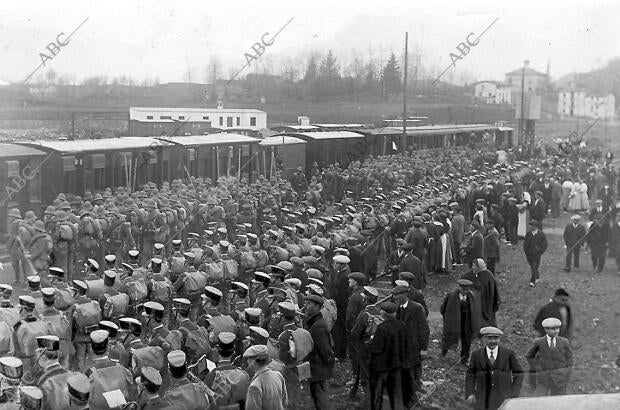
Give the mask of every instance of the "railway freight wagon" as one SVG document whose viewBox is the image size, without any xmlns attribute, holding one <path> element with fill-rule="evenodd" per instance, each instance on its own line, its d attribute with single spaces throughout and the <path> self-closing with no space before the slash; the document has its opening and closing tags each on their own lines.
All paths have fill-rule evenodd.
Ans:
<svg viewBox="0 0 620 410">
<path fill-rule="evenodd" d="M 300 166 L 304 171 L 306 167 L 306 148 L 307 142 L 302 139 L 290 136 L 280 135 L 265 138 L 259 142 L 259 148 L 260 152 L 258 156 L 259 172 L 269 178 L 277 167 L 277 163 L 280 162 L 282 169 L 282 176 L 288 180 L 293 173 Z"/>
<path fill-rule="evenodd" d="M 214 181 L 223 176 L 246 178 L 250 182 L 256 179 L 256 167 L 255 158 L 257 157 L 259 140 L 255 138 L 244 135 L 225 133 L 217 134 L 185 136 L 164 138 L 160 137 L 160 141 L 172 144 L 179 149 L 173 151 L 173 164 L 176 174 L 183 173 L 177 177 L 187 178 L 188 173 L 193 176 L 207 177 Z"/>
<path fill-rule="evenodd" d="M 40 150 L 16 144 L 0 144 L 0 185 L 3 189 L 0 193 L 0 232 L 7 233 L 7 210 L 14 207 L 20 208 L 22 218 L 25 212 L 31 210 L 40 216 L 42 203 L 42 173 L 40 169 L 48 158 L 46 153 Z"/>
<path fill-rule="evenodd" d="M 88 190 L 92 193 L 103 190 L 107 187 L 127 186 L 132 187 L 151 181 L 159 184 L 174 177 L 171 172 L 171 151 L 176 148 L 173 144 L 153 138 L 141 137 L 115 138 L 71 141 L 49 141 L 45 140 L 22 144 L 45 152 L 49 157 L 40 169 L 42 177 L 42 199 L 44 204 L 50 204 L 59 193 L 82 195 Z"/>
</svg>

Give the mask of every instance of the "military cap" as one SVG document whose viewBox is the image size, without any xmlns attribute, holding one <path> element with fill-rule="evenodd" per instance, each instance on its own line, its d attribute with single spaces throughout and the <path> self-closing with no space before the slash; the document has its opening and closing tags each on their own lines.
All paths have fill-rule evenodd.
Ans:
<svg viewBox="0 0 620 410">
<path fill-rule="evenodd" d="M 25 308 L 34 309 L 36 305 L 35 299 L 32 296 L 26 295 L 22 296 L 19 296 L 19 305 L 25 307 Z"/>
<path fill-rule="evenodd" d="M 189 299 L 183 298 L 173 298 L 173 302 L 174 308 L 181 310 L 185 310 L 185 309 L 189 310 L 191 306 L 191 302 Z"/>
<path fill-rule="evenodd" d="M 311 301 L 322 307 L 324 303 L 324 299 L 320 296 L 314 294 L 310 294 L 304 299 L 307 301 Z"/>
<path fill-rule="evenodd" d="M 7 378 L 17 380 L 21 378 L 23 374 L 23 364 L 21 360 L 15 357 L 12 356 L 0 357 L 0 373 Z"/>
<path fill-rule="evenodd" d="M 293 265 L 302 266 L 304 262 L 302 258 L 295 256 L 290 258 L 290 261 Z"/>
<path fill-rule="evenodd" d="M 255 271 L 254 273 L 254 277 L 251 282 L 256 284 L 259 283 L 263 284 L 267 287 L 269 285 L 271 281 L 271 277 L 267 274 L 265 272 Z"/>
<path fill-rule="evenodd" d="M 161 258 L 153 257 L 155 258 L 151 258 L 151 264 L 156 265 L 160 265 L 164 262 L 163 261 Z"/>
<path fill-rule="evenodd" d="M 461 286 L 472 286 L 473 284 L 474 283 L 470 280 L 466 279 L 459 279 L 458 281 L 457 279 L 457 284 L 459 284 Z"/>
<path fill-rule="evenodd" d="M 36 410 L 40 409 L 42 404 L 43 398 L 43 393 L 41 389 L 37 387 L 33 386 L 20 386 L 19 391 L 20 402 L 21 406 L 20 409 L 29 410 Z"/>
<path fill-rule="evenodd" d="M 266 345 L 253 345 L 246 349 L 247 350 L 243 353 L 243 357 L 256 359 L 259 360 L 264 360 L 268 358 L 269 357 L 268 353 L 268 349 Z"/>
<path fill-rule="evenodd" d="M 324 286 L 324 282 L 321 280 L 317 278 L 308 278 L 308 281 L 318 286 L 322 287 Z"/>
<path fill-rule="evenodd" d="M 88 377 L 81 373 L 77 373 L 72 376 L 68 378 L 66 382 L 67 384 L 69 394 L 72 399 L 82 403 L 86 403 L 89 399 L 90 389 L 90 381 Z"/>
<path fill-rule="evenodd" d="M 87 259 L 88 263 L 91 267 L 91 268 L 95 270 L 95 271 L 99 269 L 99 265 L 97 261 L 91 258 Z"/>
<path fill-rule="evenodd" d="M 180 246 L 182 243 L 183 242 L 179 239 L 176 239 L 172 240 L 173 247 L 174 246 Z"/>
<path fill-rule="evenodd" d="M 139 251 L 135 249 L 132 249 L 128 251 L 128 255 L 133 258 L 137 258 L 139 254 Z"/>
<path fill-rule="evenodd" d="M 277 266 L 285 270 L 285 271 L 289 271 L 293 270 L 293 265 L 291 262 L 287 261 L 281 261 L 275 266 Z"/>
<path fill-rule="evenodd" d="M 491 326 L 487 326 L 480 329 L 480 335 L 483 336 L 493 337 L 498 336 L 502 336 L 503 332 L 499 329 L 495 327 Z"/>
<path fill-rule="evenodd" d="M 356 281 L 358 285 L 364 285 L 364 284 L 366 281 L 366 275 L 360 272 L 353 272 L 348 275 L 349 280 L 350 279 L 352 279 Z"/>
<path fill-rule="evenodd" d="M 346 264 L 350 263 L 350 259 L 348 256 L 344 255 L 337 255 L 333 257 L 333 261 L 337 263 Z"/>
<path fill-rule="evenodd" d="M 398 279 L 400 280 L 395 280 L 394 284 L 396 285 L 394 286 L 403 286 L 408 288 L 410 287 L 409 283 L 405 280 L 402 280 Z"/>
<path fill-rule="evenodd" d="M 13 288 L 11 285 L 5 284 L 0 284 L 0 292 L 11 293 L 13 292 Z"/>
<path fill-rule="evenodd" d="M 104 320 L 99 322 L 99 329 L 107 331 L 109 333 L 109 337 L 116 337 L 117 333 L 120 327 L 113 322 Z"/>
<path fill-rule="evenodd" d="M 152 385 L 157 387 L 161 386 L 162 382 L 162 378 L 160 372 L 156 369 L 147 365 L 146 367 L 142 367 L 141 371 L 141 375 L 138 381 L 140 383 L 148 383 Z"/>
<path fill-rule="evenodd" d="M 300 288 L 302 284 L 301 280 L 297 278 L 286 278 L 284 282 L 291 285 L 297 287 L 295 288 Z"/>
<path fill-rule="evenodd" d="M 277 265 L 269 265 L 271 273 L 269 273 L 273 276 L 279 276 L 283 278 L 286 274 L 286 270 Z"/>
<path fill-rule="evenodd" d="M 261 327 L 257 326 L 249 326 L 250 335 L 255 337 L 258 336 L 266 340 L 269 338 L 269 334 L 267 330 Z"/>
<path fill-rule="evenodd" d="M 88 289 L 88 286 L 84 281 L 78 280 L 73 280 L 73 286 L 78 288 L 84 291 L 85 293 Z"/>
<path fill-rule="evenodd" d="M 153 245 L 154 249 L 159 250 L 160 250 L 164 249 L 165 245 L 161 243 L 156 243 Z"/>
<path fill-rule="evenodd" d="M 56 289 L 52 287 L 41 288 L 41 292 L 43 296 L 43 300 L 46 301 L 50 302 L 55 300 L 55 295 Z"/>
<path fill-rule="evenodd" d="M 515 197 L 509 197 L 508 200 L 510 202 L 516 202 L 514 203 L 518 202 L 518 199 Z"/>
<path fill-rule="evenodd" d="M 204 291 L 204 295 L 208 298 L 219 301 L 223 296 L 222 292 L 218 289 L 212 286 L 205 286 Z"/>
<path fill-rule="evenodd" d="M 379 295 L 379 293 L 377 289 L 371 286 L 364 286 L 363 289 L 364 289 L 364 293 L 370 296 L 374 297 L 378 297 Z"/>
<path fill-rule="evenodd" d="M 160 313 L 163 313 L 165 309 L 163 305 L 157 302 L 149 301 L 148 301 L 143 304 L 146 314 L 148 315 Z"/>
<path fill-rule="evenodd" d="M 344 255 L 348 257 L 350 255 L 350 251 L 349 250 L 345 248 L 339 248 L 341 247 L 334 249 L 334 254 L 336 255 L 340 255 L 338 254 Z"/>
<path fill-rule="evenodd" d="M 306 293 L 313 294 L 314 294 L 322 296 L 324 293 L 324 292 L 321 286 L 316 284 L 317 283 L 310 283 L 308 286 L 308 292 Z"/>
<path fill-rule="evenodd" d="M 291 302 L 289 301 L 286 301 L 278 303 L 278 308 L 281 314 L 286 318 L 292 319 L 295 317 L 296 313 L 295 305 Z"/>
<path fill-rule="evenodd" d="M 242 290 L 246 292 L 246 293 L 249 292 L 249 288 L 245 283 L 236 281 L 232 281 L 234 282 L 231 282 L 231 288 L 237 290 Z"/>
<path fill-rule="evenodd" d="M 40 284 L 40 277 L 37 275 L 32 275 L 27 277 L 27 281 L 29 282 L 29 285 L 35 285 Z"/>
<path fill-rule="evenodd" d="M 566 290 L 562 288 L 555 289 L 554 296 L 564 296 L 568 297 L 570 296 Z"/>
<path fill-rule="evenodd" d="M 220 332 L 218 335 L 218 345 L 219 349 L 226 352 L 226 351 L 230 351 L 234 350 L 235 346 L 235 339 L 236 337 L 234 333 L 228 332 Z"/>
<path fill-rule="evenodd" d="M 258 240 L 258 236 L 256 234 L 252 233 L 247 233 L 248 240 L 251 242 L 254 242 Z"/>
<path fill-rule="evenodd" d="M 105 257 L 104 258 L 106 262 L 111 263 L 112 263 L 116 261 L 116 256 L 112 254 L 108 254 L 110 255 L 105 255 Z"/>
<path fill-rule="evenodd" d="M 391 293 L 394 295 L 396 295 L 409 292 L 409 287 L 401 286 L 395 286 L 392 290 L 391 288 Z"/>
<path fill-rule="evenodd" d="M 188 259 L 194 259 L 195 256 L 193 252 L 187 251 L 188 252 L 184 252 L 183 255 Z"/>
<path fill-rule="evenodd" d="M 248 323 L 258 324 L 260 319 L 260 316 L 262 312 L 263 311 L 259 308 L 258 308 L 249 307 L 244 309 L 244 314 L 245 318 Z"/>
<path fill-rule="evenodd" d="M 115 280 L 117 276 L 117 274 L 115 270 L 109 269 L 111 270 L 105 270 L 104 273 L 104 279 L 107 279 L 111 281 Z"/>
<path fill-rule="evenodd" d="M 169 352 L 167 356 L 168 362 L 171 368 L 181 368 L 185 366 L 186 364 L 186 354 L 181 350 L 176 350 Z"/>
<path fill-rule="evenodd" d="M 54 276 L 60 278 L 61 278 L 65 275 L 65 271 L 61 268 L 59 268 L 55 266 L 50 266 L 48 270 L 49 272 L 49 276 Z"/>
<path fill-rule="evenodd" d="M 92 343 L 95 344 L 102 344 L 108 341 L 109 333 L 108 331 L 99 329 L 94 331 L 90 333 L 90 338 Z"/>
<path fill-rule="evenodd" d="M 404 271 L 399 273 L 399 278 L 408 281 L 413 280 L 416 278 L 414 274 L 413 273 Z"/>
<path fill-rule="evenodd" d="M 545 328 L 557 328 L 561 327 L 562 323 L 561 320 L 554 317 L 549 317 L 551 318 L 547 318 L 542 321 L 542 327 Z"/>
<path fill-rule="evenodd" d="M 60 340 L 57 336 L 51 335 L 44 336 L 40 336 L 36 337 L 37 344 L 38 348 L 44 349 L 47 351 L 59 351 L 60 345 Z"/>
<path fill-rule="evenodd" d="M 137 319 L 129 317 L 124 317 L 119 319 L 119 324 L 122 329 L 139 329 L 142 327 L 142 323 Z"/>
<path fill-rule="evenodd" d="M 395 303 L 387 301 L 382 303 L 381 302 L 380 308 L 387 313 L 393 314 L 397 312 L 398 307 Z"/>
<path fill-rule="evenodd" d="M 319 245 L 312 245 L 311 249 L 321 254 L 325 253 L 325 248 Z"/>
</svg>

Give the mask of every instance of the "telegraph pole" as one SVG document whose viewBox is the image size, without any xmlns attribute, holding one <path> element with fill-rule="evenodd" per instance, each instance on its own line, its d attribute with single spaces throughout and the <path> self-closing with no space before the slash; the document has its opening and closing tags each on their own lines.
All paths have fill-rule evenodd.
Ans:
<svg viewBox="0 0 620 410">
<path fill-rule="evenodd" d="M 525 141 L 524 118 L 525 114 L 524 113 L 524 98 L 525 92 L 524 94 L 525 80 L 525 69 L 529 61 L 525 60 L 522 70 L 521 93 L 520 115 L 519 122 L 519 142 L 522 143 Z"/>
<path fill-rule="evenodd" d="M 405 35 L 404 61 L 403 91 L 403 132 L 402 130 L 403 135 L 401 147 L 405 147 L 406 143 L 407 131 L 407 82 L 408 58 L 408 32 L 406 32 Z"/>
</svg>

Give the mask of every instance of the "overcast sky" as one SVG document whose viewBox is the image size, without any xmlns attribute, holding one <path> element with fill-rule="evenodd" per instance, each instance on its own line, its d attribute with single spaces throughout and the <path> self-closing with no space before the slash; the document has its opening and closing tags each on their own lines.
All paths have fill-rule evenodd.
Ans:
<svg viewBox="0 0 620 410">
<path fill-rule="evenodd" d="M 73 74 L 78 79 L 99 75 L 114 77 L 126 75 L 138 81 L 157 78 L 162 82 L 183 81 L 205 82 L 207 68 L 215 55 L 223 67 L 218 77 L 224 78 L 245 63 L 244 54 L 266 31 L 274 35 L 290 18 L 294 18 L 260 59 L 260 64 L 271 64 L 277 74 L 285 62 L 302 63 L 312 51 L 323 53 L 332 48 L 342 66 L 356 55 L 365 61 L 370 57 L 384 61 L 391 51 L 402 56 L 404 32 L 409 31 L 410 53 L 421 55 L 421 64 L 428 72 L 440 73 L 450 62 L 449 53 L 472 32 L 477 34 L 499 17 L 477 45 L 445 75 L 443 79 L 458 82 L 487 79 L 502 80 L 505 73 L 521 66 L 526 58 L 538 71 L 545 71 L 549 59 L 552 78 L 556 79 L 566 73 L 587 71 L 604 66 L 609 59 L 620 56 L 620 2 L 614 0 L 510 1 L 457 0 L 453 1 L 347 0 L 316 0 L 308 1 L 282 0 L 256 1 L 249 0 L 199 1 L 63 0 L 45 1 L 1 1 L 0 42 L 0 81 L 22 82 L 41 62 L 39 55 L 62 31 L 67 35 L 88 17 L 87 22 L 39 73 L 51 68 L 60 74 Z M 244 73 L 253 72 L 258 64 L 252 64 Z"/>
</svg>

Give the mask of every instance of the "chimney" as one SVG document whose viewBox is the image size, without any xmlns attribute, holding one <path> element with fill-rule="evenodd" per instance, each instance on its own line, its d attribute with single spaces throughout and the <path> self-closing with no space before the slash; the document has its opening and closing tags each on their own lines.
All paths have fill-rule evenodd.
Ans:
<svg viewBox="0 0 620 410">
<path fill-rule="evenodd" d="M 219 110 L 223 110 L 224 106 L 223 104 L 223 100 L 218 100 L 217 103 L 217 109 Z"/>
</svg>

